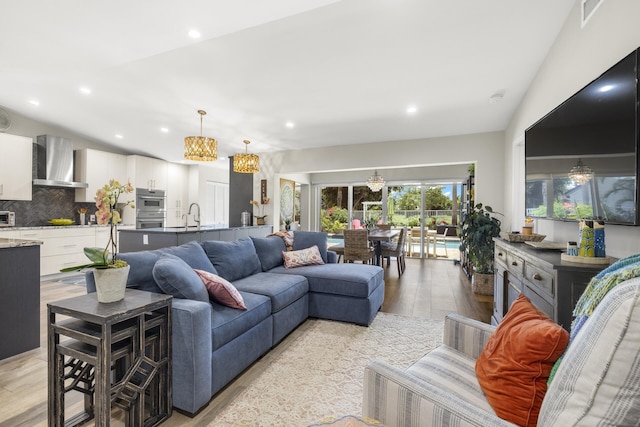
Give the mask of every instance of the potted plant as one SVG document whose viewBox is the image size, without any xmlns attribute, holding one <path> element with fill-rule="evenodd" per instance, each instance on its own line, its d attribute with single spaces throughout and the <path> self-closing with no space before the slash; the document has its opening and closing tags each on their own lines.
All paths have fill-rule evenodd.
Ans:
<svg viewBox="0 0 640 427">
<path fill-rule="evenodd" d="M 487 295 L 493 295 L 494 253 L 494 243 L 493 238 L 499 236 L 501 221 L 493 216 L 493 209 L 489 206 L 483 206 L 482 203 L 478 203 L 469 210 L 462 218 L 462 227 L 460 237 L 460 251 L 467 251 L 474 269 L 472 284 L 472 288 L 475 293 Z"/>
<path fill-rule="evenodd" d="M 112 178 L 104 187 L 97 190 L 95 198 L 97 210 L 96 215 L 97 223 L 101 225 L 109 225 L 110 229 L 109 239 L 105 248 L 87 247 L 83 251 L 91 263 L 63 269 L 62 272 L 67 272 L 93 268 L 96 285 L 97 297 L 99 302 L 114 302 L 123 299 L 129 270 L 129 265 L 123 260 L 117 259 L 117 224 L 121 222 L 121 218 L 118 204 L 120 196 L 135 191 L 130 183 L 124 185 Z M 134 208 L 133 200 L 127 200 L 123 207 L 130 206 Z"/>
<path fill-rule="evenodd" d="M 284 220 L 285 230 L 288 231 L 292 228 L 291 227 L 292 219 L 291 218 L 287 218 Z"/>
<path fill-rule="evenodd" d="M 258 208 L 259 215 L 256 216 L 256 225 L 265 225 L 265 218 L 268 216 L 263 213 L 264 207 L 264 205 L 266 205 L 269 203 L 270 199 L 266 197 L 262 197 L 262 203 L 260 203 L 256 200 L 251 200 L 250 203 L 251 204 Z"/>
</svg>

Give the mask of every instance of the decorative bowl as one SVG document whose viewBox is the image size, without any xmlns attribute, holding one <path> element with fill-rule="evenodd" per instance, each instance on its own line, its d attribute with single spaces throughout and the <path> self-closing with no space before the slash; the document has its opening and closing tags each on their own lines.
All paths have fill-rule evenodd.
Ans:
<svg viewBox="0 0 640 427">
<path fill-rule="evenodd" d="M 60 226 L 72 225 L 75 222 L 71 219 L 65 218 L 56 218 L 48 221 L 51 225 Z"/>
</svg>

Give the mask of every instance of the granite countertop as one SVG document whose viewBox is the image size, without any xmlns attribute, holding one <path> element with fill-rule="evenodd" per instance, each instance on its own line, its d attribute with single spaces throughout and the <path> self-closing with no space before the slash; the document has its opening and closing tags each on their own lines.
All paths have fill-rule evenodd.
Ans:
<svg viewBox="0 0 640 427">
<path fill-rule="evenodd" d="M 58 226 L 50 225 L 32 226 L 28 226 L 0 227 L 0 234 L 4 231 L 10 231 L 31 230 L 54 229 L 65 229 L 88 228 L 105 228 L 110 226 L 108 225 L 89 224 L 91 225 L 76 225 Z M 131 226 L 135 227 L 135 224 L 118 224 L 118 228 L 122 227 Z"/>
<path fill-rule="evenodd" d="M 24 239 L 4 238 L 0 238 L 0 249 L 5 248 L 13 248 L 18 247 L 31 246 L 42 245 L 43 242 L 34 240 Z"/>
</svg>

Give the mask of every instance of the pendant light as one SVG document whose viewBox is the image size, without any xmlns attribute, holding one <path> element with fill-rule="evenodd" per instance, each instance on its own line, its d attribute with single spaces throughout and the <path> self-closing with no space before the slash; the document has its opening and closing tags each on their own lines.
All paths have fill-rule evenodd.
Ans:
<svg viewBox="0 0 640 427">
<path fill-rule="evenodd" d="M 248 154 L 248 144 L 250 144 L 250 140 L 244 140 L 245 148 L 245 153 L 238 153 L 233 156 L 233 171 L 238 173 L 242 173 L 253 174 L 259 172 L 259 157 L 255 154 Z"/>
<path fill-rule="evenodd" d="M 203 110 L 199 110 L 197 111 L 201 118 L 200 136 L 189 136 L 185 138 L 184 147 L 184 158 L 188 160 L 207 162 L 216 161 L 217 159 L 217 141 L 212 138 L 202 136 L 202 125 L 203 117 L 207 113 Z"/>
<path fill-rule="evenodd" d="M 568 174 L 569 178 L 578 185 L 582 185 L 591 180 L 593 176 L 593 172 L 589 166 L 583 164 L 582 160 L 578 159 L 576 166 L 574 166 Z"/>
<path fill-rule="evenodd" d="M 374 175 L 370 177 L 367 181 L 367 186 L 372 190 L 370 191 L 376 192 L 380 191 L 383 187 L 385 183 L 384 179 L 379 175 L 378 175 L 377 171 L 378 170 L 374 171 Z"/>
</svg>

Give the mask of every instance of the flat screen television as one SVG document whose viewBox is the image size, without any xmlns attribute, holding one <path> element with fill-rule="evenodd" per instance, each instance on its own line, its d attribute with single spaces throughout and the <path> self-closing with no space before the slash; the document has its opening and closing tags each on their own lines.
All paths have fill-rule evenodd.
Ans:
<svg viewBox="0 0 640 427">
<path fill-rule="evenodd" d="M 600 218 L 611 224 L 638 225 L 638 110 L 638 50 L 636 50 L 564 102 L 525 131 L 525 177 L 526 182 L 525 211 L 527 216 L 569 221 L 584 218 Z M 585 181 L 569 176 L 569 172 L 580 163 L 592 171 L 592 175 Z"/>
</svg>

